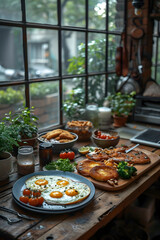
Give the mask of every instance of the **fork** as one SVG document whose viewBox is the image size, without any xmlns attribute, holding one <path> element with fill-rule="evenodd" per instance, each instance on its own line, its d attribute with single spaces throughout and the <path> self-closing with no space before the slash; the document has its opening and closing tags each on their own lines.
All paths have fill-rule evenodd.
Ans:
<svg viewBox="0 0 160 240">
<path fill-rule="evenodd" d="M 5 220 L 10 224 L 16 223 L 21 221 L 21 219 L 9 218 L 5 216 L 0 214 L 0 218 L 1 218 Z"/>
<path fill-rule="evenodd" d="M 26 216 L 26 215 L 21 214 L 18 212 L 12 209 L 9 209 L 5 207 L 1 206 L 0 205 L 0 210 L 1 210 L 11 213 L 16 214 L 18 217 L 23 218 L 29 220 L 36 220 L 34 218 Z"/>
</svg>

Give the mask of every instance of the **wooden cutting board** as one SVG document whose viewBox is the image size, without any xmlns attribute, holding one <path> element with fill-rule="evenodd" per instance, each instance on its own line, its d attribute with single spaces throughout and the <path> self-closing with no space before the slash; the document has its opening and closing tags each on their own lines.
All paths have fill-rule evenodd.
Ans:
<svg viewBox="0 0 160 240">
<path fill-rule="evenodd" d="M 141 164 L 135 164 L 134 166 L 136 167 L 137 171 L 137 175 L 132 177 L 131 179 L 125 180 L 119 178 L 118 181 L 118 185 L 112 186 L 106 182 L 102 182 L 98 181 L 95 180 L 90 177 L 85 177 L 92 182 L 95 186 L 96 187 L 100 189 L 111 191 L 117 191 L 123 189 L 128 186 L 138 178 L 155 166 L 160 162 L 160 157 L 158 155 L 151 152 L 143 149 L 138 149 L 138 148 L 135 150 L 144 152 L 150 158 L 151 162 L 147 164 L 139 165 Z M 78 173 L 77 173 L 77 174 L 81 175 Z"/>
</svg>

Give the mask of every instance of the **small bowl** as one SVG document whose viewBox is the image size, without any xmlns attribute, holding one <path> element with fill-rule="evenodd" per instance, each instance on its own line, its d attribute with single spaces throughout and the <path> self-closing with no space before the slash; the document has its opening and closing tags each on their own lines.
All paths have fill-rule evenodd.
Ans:
<svg viewBox="0 0 160 240">
<path fill-rule="evenodd" d="M 120 138 L 117 132 L 113 131 L 110 131 L 104 132 L 102 133 L 108 135 L 108 134 L 112 136 L 116 136 L 116 138 L 114 139 L 103 139 L 97 138 L 95 133 L 97 130 L 93 132 L 92 136 L 92 140 L 98 147 L 105 148 L 113 147 L 117 145 L 120 139 Z"/>
<path fill-rule="evenodd" d="M 38 141 L 42 143 L 44 142 L 48 142 L 52 144 L 53 148 L 53 153 L 59 153 L 63 150 L 67 149 L 71 149 L 74 145 L 78 139 L 78 135 L 74 133 L 70 133 L 73 134 L 75 137 L 75 139 L 69 142 L 64 143 L 60 143 L 57 141 L 52 140 L 54 139 L 48 140 L 41 137 L 42 136 L 44 135 L 48 132 L 44 132 L 40 134 L 39 133 L 38 140 Z"/>
</svg>

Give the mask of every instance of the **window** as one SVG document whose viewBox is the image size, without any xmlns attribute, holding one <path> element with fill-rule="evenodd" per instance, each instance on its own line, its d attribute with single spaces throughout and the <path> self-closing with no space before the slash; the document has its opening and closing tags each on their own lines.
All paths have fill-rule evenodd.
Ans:
<svg viewBox="0 0 160 240">
<path fill-rule="evenodd" d="M 160 22 L 156 20 L 154 20 L 154 24 L 153 41 L 153 46 L 152 63 L 152 77 L 159 85 L 160 83 L 160 39 L 159 32 L 160 26 Z"/>
<path fill-rule="evenodd" d="M 35 113 L 39 118 L 39 128 L 43 129 L 64 124 L 65 118 L 63 111 L 63 104 L 69 97 L 73 91 L 81 96 L 82 105 L 93 102 L 101 106 L 107 93 L 114 91 L 114 84 L 116 80 L 115 67 L 115 50 L 120 41 L 120 37 L 124 27 L 125 0 L 55 0 L 6 0 L 0 2 L 0 72 L 0 118 L 2 119 L 4 114 L 17 109 L 22 106 L 35 107 Z"/>
</svg>

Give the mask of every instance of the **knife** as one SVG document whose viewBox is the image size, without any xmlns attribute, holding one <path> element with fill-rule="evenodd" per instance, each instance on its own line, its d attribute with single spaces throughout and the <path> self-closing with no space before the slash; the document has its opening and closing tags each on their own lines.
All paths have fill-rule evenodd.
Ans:
<svg viewBox="0 0 160 240">
<path fill-rule="evenodd" d="M 0 205 L 0 210 L 15 214 L 19 217 L 22 218 L 29 220 L 36 220 L 34 218 L 26 216 L 26 215 L 18 213 L 18 212 L 12 209 L 9 209 L 5 207 L 1 206 Z"/>
<path fill-rule="evenodd" d="M 125 151 L 125 153 L 128 153 L 140 145 L 138 144 L 134 146 Z"/>
</svg>

